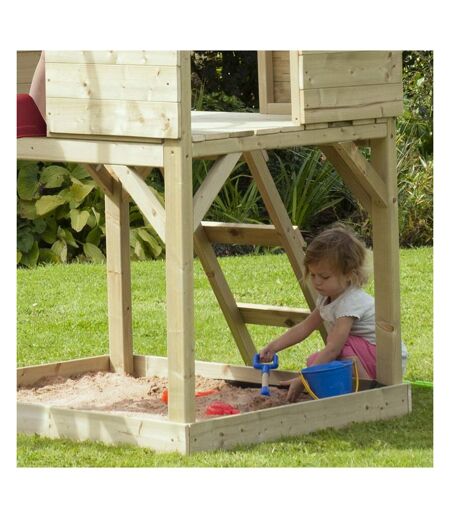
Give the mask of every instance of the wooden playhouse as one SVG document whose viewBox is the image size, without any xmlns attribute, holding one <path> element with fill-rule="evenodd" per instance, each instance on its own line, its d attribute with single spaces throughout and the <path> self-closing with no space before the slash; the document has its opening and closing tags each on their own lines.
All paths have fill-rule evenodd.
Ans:
<svg viewBox="0 0 450 518">
<path fill-rule="evenodd" d="M 52 437 L 99 440 L 108 443 L 125 442 L 158 450 L 188 453 L 294 436 L 323 428 L 404 415 L 411 410 L 410 385 L 402 383 L 401 359 L 395 117 L 402 112 L 401 51 L 258 51 L 260 113 L 220 113 L 191 111 L 190 51 L 46 51 L 47 137 L 18 139 L 17 156 L 21 159 L 83 163 L 105 194 L 109 333 L 109 355 L 17 369 L 18 386 L 30 385 L 42 377 L 56 374 L 69 376 L 95 370 L 121 372 L 137 376 L 167 376 L 170 393 L 167 420 L 113 415 L 107 412 L 74 410 L 35 404 L 18 404 L 18 431 Z M 303 271 L 304 242 L 300 230 L 292 225 L 266 164 L 266 150 L 317 145 L 339 173 L 372 218 L 373 232 L 378 387 L 351 394 L 195 422 L 194 376 L 259 383 L 261 374 L 250 365 L 256 350 L 246 324 L 289 326 L 305 318 L 306 310 L 236 302 L 213 250 L 212 243 L 264 244 L 282 246 L 311 309 L 316 296 Z M 167 357 L 133 355 L 132 343 L 128 205 L 132 198 L 166 245 Z M 194 343 L 193 276 L 194 251 L 201 262 L 242 357 L 243 366 L 196 361 Z M 202 220 L 238 160 L 245 159 L 271 218 L 272 225 L 234 224 Z M 39 53 L 18 52 L 18 91 L 26 93 Z M 148 187 L 144 178 L 153 167 L 164 171 L 165 193 L 164 207 Z M 192 159 L 215 159 L 201 187 L 192 193 Z M 272 371 L 271 383 L 292 377 L 292 372 Z M 360 151 L 361 145 L 370 147 L 370 161 Z"/>
</svg>

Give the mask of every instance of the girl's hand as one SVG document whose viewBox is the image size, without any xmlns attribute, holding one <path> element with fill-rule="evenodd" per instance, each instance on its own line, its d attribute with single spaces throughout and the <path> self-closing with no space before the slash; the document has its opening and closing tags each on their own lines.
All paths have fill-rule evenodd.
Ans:
<svg viewBox="0 0 450 518">
<path fill-rule="evenodd" d="M 280 381 L 280 385 L 289 387 L 287 397 L 288 402 L 294 402 L 298 399 L 304 388 L 301 380 L 299 376 L 286 381 Z"/>
<path fill-rule="evenodd" d="M 268 345 L 259 352 L 260 360 L 261 362 L 266 363 L 271 362 L 276 351 L 274 351 L 270 345 Z"/>
</svg>

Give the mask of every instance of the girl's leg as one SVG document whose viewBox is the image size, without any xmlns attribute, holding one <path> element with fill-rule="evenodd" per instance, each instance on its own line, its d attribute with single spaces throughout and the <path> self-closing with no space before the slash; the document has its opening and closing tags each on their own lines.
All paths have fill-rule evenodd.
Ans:
<svg viewBox="0 0 450 518">
<path fill-rule="evenodd" d="M 358 374 L 361 379 L 376 379 L 376 359 L 375 346 L 362 338 L 353 336 L 349 336 L 340 354 L 337 359 L 352 359 L 356 361 L 356 366 L 358 370 Z M 312 366 L 319 352 L 315 352 L 307 358 L 307 366 Z"/>
<path fill-rule="evenodd" d="M 339 359 L 350 359 L 355 360 L 358 371 L 358 374 L 361 379 L 367 379 L 372 380 L 376 379 L 376 346 L 370 343 L 366 340 L 360 337 L 350 335 L 347 340 L 339 356 Z"/>
<path fill-rule="evenodd" d="M 45 64 L 44 53 L 42 50 L 40 58 L 35 70 L 32 80 L 29 94 L 33 99 L 39 110 L 45 121 L 46 115 L 46 107 L 45 84 Z"/>
<path fill-rule="evenodd" d="M 367 372 L 360 360 L 357 356 L 347 356 L 343 357 L 340 357 L 340 358 L 348 360 L 352 359 L 351 360 L 355 361 L 356 368 L 357 368 L 359 380 L 360 379 L 370 380 L 373 379 Z"/>
</svg>

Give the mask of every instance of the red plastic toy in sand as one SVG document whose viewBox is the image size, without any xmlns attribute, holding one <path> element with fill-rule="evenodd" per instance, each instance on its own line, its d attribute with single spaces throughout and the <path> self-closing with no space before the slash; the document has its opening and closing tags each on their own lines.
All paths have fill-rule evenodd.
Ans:
<svg viewBox="0 0 450 518">
<path fill-rule="evenodd" d="M 196 392 L 195 396 L 198 397 L 203 397 L 214 394 L 217 394 L 219 391 L 215 389 L 213 389 L 209 390 Z"/>
<path fill-rule="evenodd" d="M 212 404 L 207 407 L 206 411 L 206 415 L 228 415 L 239 414 L 240 412 L 238 409 L 229 404 L 218 401 L 214 401 Z"/>
</svg>

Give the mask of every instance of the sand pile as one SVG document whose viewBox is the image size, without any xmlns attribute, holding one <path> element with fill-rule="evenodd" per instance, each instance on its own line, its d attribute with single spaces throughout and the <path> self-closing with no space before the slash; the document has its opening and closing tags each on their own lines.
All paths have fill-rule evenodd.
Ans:
<svg viewBox="0 0 450 518">
<path fill-rule="evenodd" d="M 43 378 L 31 387 L 22 387 L 18 389 L 17 398 L 20 403 L 41 403 L 73 409 L 94 410 L 132 414 L 150 414 L 162 417 L 167 417 L 167 405 L 164 401 L 167 395 L 167 379 L 158 376 L 135 378 L 131 376 L 107 372 L 94 372 L 68 378 L 59 376 Z M 196 394 L 196 414 L 197 420 L 207 419 L 215 416 L 207 413 L 208 407 L 217 406 L 217 402 L 230 405 L 241 413 L 288 404 L 286 397 L 287 390 L 275 387 L 270 387 L 271 397 L 260 396 L 260 388 L 241 387 L 223 380 L 214 380 L 197 376 L 195 386 Z M 300 400 L 309 400 L 309 396 L 303 394 Z"/>
</svg>

